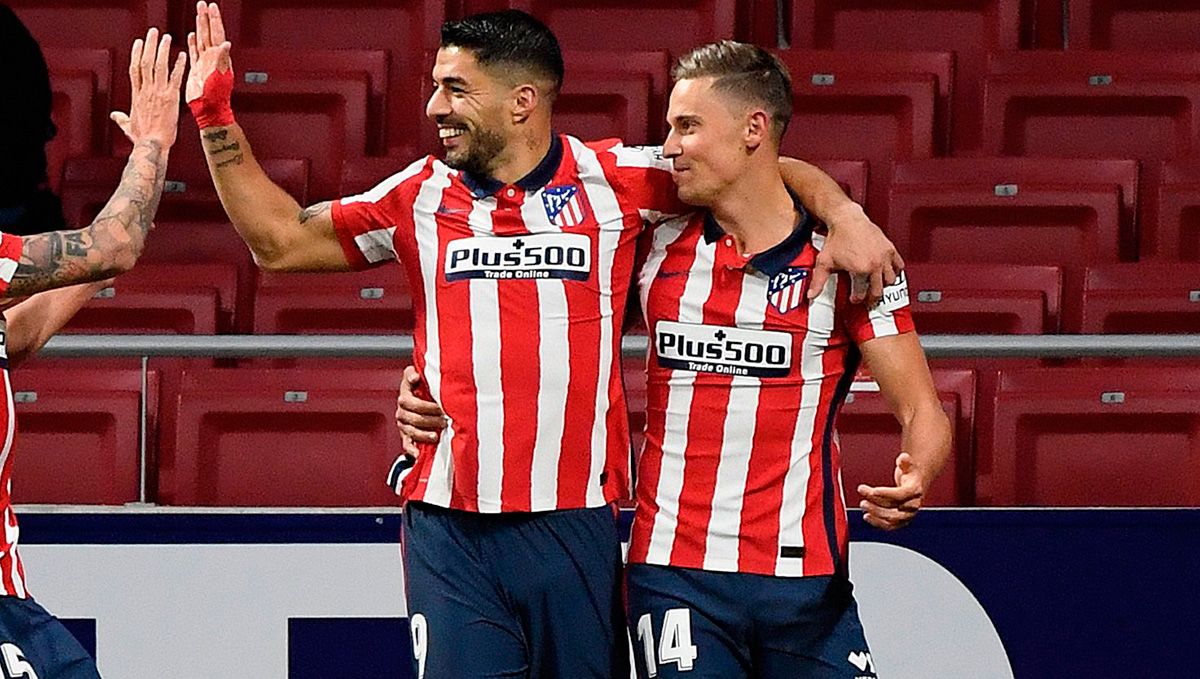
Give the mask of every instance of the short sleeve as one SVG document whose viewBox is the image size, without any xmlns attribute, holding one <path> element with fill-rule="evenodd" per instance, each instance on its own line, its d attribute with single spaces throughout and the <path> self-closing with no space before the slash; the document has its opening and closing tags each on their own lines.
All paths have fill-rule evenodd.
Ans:
<svg viewBox="0 0 1200 679">
<path fill-rule="evenodd" d="M 410 210 L 413 184 L 419 185 L 419 175 L 426 166 L 428 158 L 414 163 L 404 170 L 388 178 L 370 190 L 358 195 L 343 198 L 332 202 L 331 213 L 335 232 L 351 267 L 358 270 L 380 265 L 397 258 L 395 239 L 398 212 Z"/>
<path fill-rule="evenodd" d="M 671 161 L 663 157 L 661 146 L 627 146 L 617 143 L 606 150 L 612 157 L 612 165 L 609 169 L 610 181 L 625 200 L 636 206 L 644 220 L 653 222 L 689 212 L 693 209 L 678 199 L 676 186 L 671 175 Z"/>
<path fill-rule="evenodd" d="M 10 284 L 18 267 L 23 248 L 23 241 L 21 237 L 5 233 L 0 233 L 0 297 L 7 296 Z"/>
<path fill-rule="evenodd" d="M 902 271 L 893 284 L 885 287 L 880 301 L 872 307 L 867 307 L 864 303 L 850 303 L 848 293 L 850 282 L 849 276 L 843 273 L 838 275 L 848 291 L 838 297 L 839 313 L 844 320 L 846 331 L 857 345 L 872 339 L 915 331 L 909 304 L 909 293 L 905 274 Z"/>
</svg>

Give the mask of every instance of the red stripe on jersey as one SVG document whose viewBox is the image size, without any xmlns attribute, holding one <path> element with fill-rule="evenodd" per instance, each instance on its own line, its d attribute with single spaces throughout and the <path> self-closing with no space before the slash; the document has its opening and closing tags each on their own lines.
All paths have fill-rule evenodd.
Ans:
<svg viewBox="0 0 1200 679">
<path fill-rule="evenodd" d="M 665 410 L 670 390 L 668 382 L 672 371 L 658 367 L 654 327 L 647 327 L 650 338 L 647 362 L 647 421 L 644 450 L 659 451 L 655 454 L 643 454 L 639 461 L 636 487 L 637 507 L 629 552 L 629 562 L 641 562 L 647 558 L 654 525 L 659 513 L 658 495 L 661 478 L 666 420 Z M 663 305 L 662 318 L 678 318 L 688 276 L 681 274 L 690 270 L 701 234 L 700 230 L 694 229 L 667 247 L 657 278 L 641 283 L 650 287 L 642 299 L 653 298 Z"/>
<path fill-rule="evenodd" d="M 536 281 L 506 281 L 498 286 L 500 338 L 511 338 L 500 343 L 500 372 L 503 383 L 504 443 L 504 459 L 501 495 L 503 508 L 507 511 L 529 511 L 532 505 L 531 496 L 534 443 L 537 437 L 538 419 L 537 400 L 526 397 L 522 391 L 508 388 L 508 384 L 514 382 L 538 384 L 540 375 L 540 362 L 529 361 L 525 342 L 539 347 L 542 340 L 538 324 L 522 322 L 527 316 L 526 307 L 540 308 Z M 494 233 L 512 235 L 529 232 L 516 210 L 496 209 L 492 214 Z M 519 202 L 525 198 L 519 187 L 513 200 Z M 482 438 L 495 433 L 480 432 Z"/>
<path fill-rule="evenodd" d="M 681 520 L 675 531 L 675 540 L 671 553 L 671 562 L 683 567 L 703 568 L 706 545 L 718 472 L 724 440 L 724 430 L 731 394 L 732 376 L 698 372 L 693 383 L 693 398 L 688 419 L 684 479 L 679 502 L 679 515 L 688 519 Z M 741 285 L 727 282 L 726 268 L 714 262 L 711 289 L 703 308 L 703 323 L 720 325 L 735 314 L 741 297 Z"/>
</svg>

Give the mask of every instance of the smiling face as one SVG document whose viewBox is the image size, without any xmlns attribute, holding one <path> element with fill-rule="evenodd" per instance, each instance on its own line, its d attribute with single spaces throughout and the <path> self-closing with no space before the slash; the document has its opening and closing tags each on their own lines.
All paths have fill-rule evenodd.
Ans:
<svg viewBox="0 0 1200 679">
<path fill-rule="evenodd" d="M 434 90 L 427 104 L 426 115 L 437 124 L 446 164 L 456 169 L 488 177 L 500 163 L 507 145 L 510 129 L 508 105 L 511 87 L 488 73 L 469 50 L 457 47 L 447 47 L 439 50 L 432 74 Z"/>
<path fill-rule="evenodd" d="M 728 96 L 712 89 L 713 77 L 703 77 L 692 79 L 681 79 L 675 85 L 671 94 L 668 113 L 669 133 L 663 147 L 664 157 L 671 159 L 673 164 L 672 173 L 678 189 L 679 198 L 689 204 L 704 207 L 711 206 L 741 175 L 748 159 L 746 136 L 748 115 L 737 115 L 738 106 L 730 104 Z"/>
</svg>

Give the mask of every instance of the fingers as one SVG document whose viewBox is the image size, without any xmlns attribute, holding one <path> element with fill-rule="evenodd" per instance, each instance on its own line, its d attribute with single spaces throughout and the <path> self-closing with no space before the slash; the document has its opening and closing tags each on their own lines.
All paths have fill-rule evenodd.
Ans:
<svg viewBox="0 0 1200 679">
<path fill-rule="evenodd" d="M 853 303 L 860 303 L 867 298 L 871 283 L 869 275 L 857 274 L 851 274 L 851 292 L 850 301 Z"/>
<path fill-rule="evenodd" d="M 884 285 L 883 280 L 883 273 L 881 269 L 877 269 L 869 275 L 869 288 L 867 292 L 867 296 L 865 301 L 868 306 L 872 306 L 882 298 Z"/>
<path fill-rule="evenodd" d="M 906 265 L 901 255 L 897 250 L 893 249 L 891 259 L 891 263 L 893 268 L 897 273 L 901 272 L 905 269 Z"/>
<path fill-rule="evenodd" d="M 189 59 L 191 68 L 195 69 L 199 58 L 197 43 L 197 37 L 195 32 L 189 32 L 187 36 L 187 43 Z"/>
<path fill-rule="evenodd" d="M 811 276 L 809 284 L 808 297 L 810 301 L 815 300 L 823 291 L 832 272 L 832 266 L 829 258 L 818 255 Z"/>
<path fill-rule="evenodd" d="M 882 266 L 882 281 L 884 286 L 891 286 L 896 282 L 898 275 L 898 271 L 893 266 L 891 258 L 886 258 Z"/>
<path fill-rule="evenodd" d="M 894 508 L 908 507 L 915 510 L 921 506 L 921 499 L 924 493 L 915 484 L 903 483 L 893 487 L 872 487 L 864 484 L 858 487 L 859 494 L 863 497 L 863 501 L 883 507 Z"/>
<path fill-rule="evenodd" d="M 231 44 L 227 41 L 222 43 L 218 47 L 219 53 L 217 61 L 217 67 L 219 71 L 223 73 L 231 69 L 231 58 L 230 56 Z"/>
<path fill-rule="evenodd" d="M 142 85 L 142 79 L 141 62 L 144 43 L 143 38 L 138 38 L 134 42 L 131 50 L 129 72 L 132 88 L 132 92 L 136 95 L 139 91 Z"/>
<path fill-rule="evenodd" d="M 226 41 L 225 31 L 219 9 L 217 3 L 209 3 L 209 22 L 212 44 L 216 45 L 220 45 Z"/>
<path fill-rule="evenodd" d="M 863 518 L 869 525 L 885 530 L 894 530 L 910 523 L 916 517 L 916 510 L 897 509 L 881 507 L 865 501 L 859 505 L 863 510 Z"/>
<path fill-rule="evenodd" d="M 180 90 L 184 77 L 186 62 L 186 53 L 180 52 L 177 56 L 175 65 L 172 70 L 170 76 L 170 80 L 172 91 L 177 92 Z"/>
<path fill-rule="evenodd" d="M 197 2 L 196 31 L 198 42 L 199 52 L 203 52 L 212 46 L 208 9 L 208 4 L 203 1 Z"/>
<path fill-rule="evenodd" d="M 140 61 L 141 77 L 143 87 L 152 85 L 154 81 L 154 62 L 157 55 L 158 37 L 158 28 L 150 28 L 146 34 L 144 48 L 142 52 Z"/>
<path fill-rule="evenodd" d="M 415 441 L 410 437 L 406 435 L 402 435 L 402 447 L 405 454 L 414 457 L 419 457 L 420 451 Z"/>
<path fill-rule="evenodd" d="M 168 68 L 170 64 L 170 56 L 171 36 L 168 34 L 164 34 L 157 48 L 155 60 L 154 72 L 155 84 L 162 85 L 169 81 L 169 75 Z"/>
</svg>

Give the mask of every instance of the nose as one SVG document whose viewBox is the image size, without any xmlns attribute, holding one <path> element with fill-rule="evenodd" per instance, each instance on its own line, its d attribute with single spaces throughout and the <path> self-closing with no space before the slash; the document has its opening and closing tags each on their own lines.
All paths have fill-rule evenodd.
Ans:
<svg viewBox="0 0 1200 679">
<path fill-rule="evenodd" d="M 427 103 L 426 110 L 426 116 L 432 120 L 436 120 L 438 117 L 448 115 L 451 111 L 448 97 L 443 93 L 443 89 L 438 87 L 432 93 Z"/>
<path fill-rule="evenodd" d="M 668 159 L 672 159 L 681 155 L 682 151 L 681 145 L 679 141 L 679 136 L 672 127 L 665 140 L 662 149 L 664 158 Z"/>
</svg>

